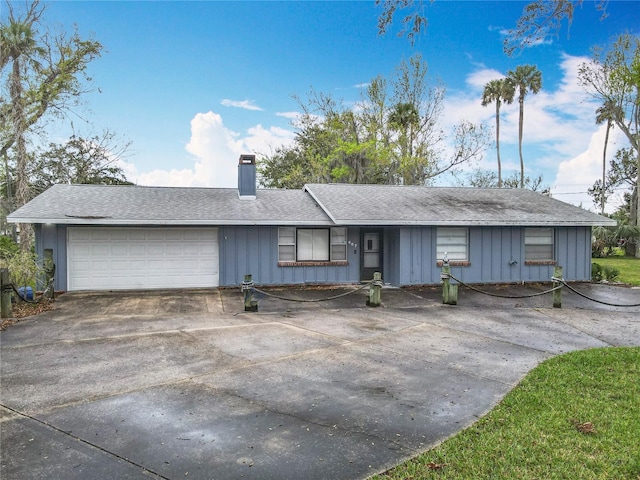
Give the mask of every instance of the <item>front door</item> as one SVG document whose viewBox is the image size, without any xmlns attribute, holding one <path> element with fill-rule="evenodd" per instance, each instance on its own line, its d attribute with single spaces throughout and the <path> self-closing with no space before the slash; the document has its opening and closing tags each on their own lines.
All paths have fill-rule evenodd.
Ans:
<svg viewBox="0 0 640 480">
<path fill-rule="evenodd" d="M 372 280 L 374 272 L 382 272 L 382 235 L 380 231 L 362 231 L 361 238 L 361 281 L 367 281 Z"/>
</svg>

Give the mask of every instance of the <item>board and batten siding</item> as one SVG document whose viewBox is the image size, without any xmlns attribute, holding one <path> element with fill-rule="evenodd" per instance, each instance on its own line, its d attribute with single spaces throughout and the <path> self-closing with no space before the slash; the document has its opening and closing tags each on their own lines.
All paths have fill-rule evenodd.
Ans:
<svg viewBox="0 0 640 480">
<path fill-rule="evenodd" d="M 52 249 L 53 253 L 53 261 L 56 267 L 54 282 L 54 289 L 58 291 L 67 291 L 67 250 L 66 246 L 67 232 L 67 225 L 45 224 L 34 224 L 35 236 L 35 252 L 38 258 L 44 259 L 44 249 Z"/>
<path fill-rule="evenodd" d="M 452 266 L 452 275 L 467 283 L 505 283 L 550 281 L 555 266 L 541 264 L 529 265 L 525 264 L 524 245 L 524 227 L 469 227 L 469 266 Z M 397 285 L 439 284 L 441 269 L 437 264 L 436 251 L 437 227 L 402 227 L 399 234 L 400 252 L 399 279 Z M 591 227 L 556 227 L 554 250 L 556 264 L 563 267 L 563 275 L 565 279 L 575 281 L 589 281 L 591 277 Z"/>
<path fill-rule="evenodd" d="M 338 266 L 320 266 L 278 267 L 278 226 L 239 227 L 225 226 L 219 227 L 220 263 L 220 286 L 238 286 L 249 272 L 257 284 L 267 285 L 313 283 L 355 283 L 359 281 L 360 247 L 349 246 L 347 251 L 348 265 Z M 476 283 L 511 283 L 525 281 L 549 281 L 553 272 L 553 265 L 524 265 L 524 229 L 519 227 L 470 227 L 469 232 L 469 245 L 470 267 L 452 267 L 452 274 L 465 282 Z M 386 227 L 384 231 L 384 260 L 383 282 L 398 286 L 439 284 L 441 268 L 436 265 L 436 227 Z M 591 276 L 591 227 L 555 227 L 555 247 L 556 263 L 563 267 L 563 278 L 572 281 L 589 281 Z M 45 248 L 52 248 L 56 267 L 55 290 L 67 291 L 67 225 L 35 224 L 36 241 L 35 250 L 39 258 L 43 258 Z M 360 244 L 358 227 L 348 227 L 348 242 Z M 514 259 L 517 263 L 509 264 Z"/>
<path fill-rule="evenodd" d="M 355 254 L 353 247 L 347 246 L 347 265 L 285 266 L 278 266 L 278 226 L 225 226 L 220 228 L 220 286 L 239 286 L 244 279 L 244 275 L 251 274 L 254 282 L 259 285 L 279 285 L 313 283 L 354 283 L 359 281 L 359 249 Z M 347 228 L 348 242 L 358 244 L 359 228 Z"/>
</svg>

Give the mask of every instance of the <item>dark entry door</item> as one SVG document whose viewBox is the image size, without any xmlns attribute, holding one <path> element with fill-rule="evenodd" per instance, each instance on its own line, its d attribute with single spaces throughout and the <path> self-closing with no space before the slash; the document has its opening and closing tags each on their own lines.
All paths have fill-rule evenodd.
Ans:
<svg viewBox="0 0 640 480">
<path fill-rule="evenodd" d="M 372 280 L 374 272 L 378 271 L 382 273 L 382 233 L 378 230 L 364 230 L 361 235 L 361 280 L 365 281 Z"/>
</svg>

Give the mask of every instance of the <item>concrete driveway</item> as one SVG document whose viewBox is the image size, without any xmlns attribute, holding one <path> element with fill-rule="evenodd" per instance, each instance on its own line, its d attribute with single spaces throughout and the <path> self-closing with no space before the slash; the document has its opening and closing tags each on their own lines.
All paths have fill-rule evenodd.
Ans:
<svg viewBox="0 0 640 480">
<path fill-rule="evenodd" d="M 14 324 L 1 334 L 0 449 L 0 477 L 4 480 L 31 478 L 92 479 L 162 478 L 175 479 L 350 479 L 365 478 L 425 450 L 467 426 L 491 409 L 528 371 L 547 358 L 572 350 L 615 345 L 640 345 L 640 308 L 611 308 L 565 293 L 562 309 L 552 309 L 550 295 L 526 300 L 497 299 L 462 290 L 458 307 L 441 305 L 439 288 L 403 290 L 383 289 L 383 307 L 366 308 L 364 291 L 330 302 L 303 304 L 263 297 L 259 313 L 244 313 L 238 290 L 103 294 L 67 294 L 60 297 L 56 310 Z M 640 289 L 582 285 L 589 294 L 620 303 L 640 303 Z M 304 298 L 330 296 L 335 290 L 296 290 L 277 293 Z M 495 290 L 504 293 L 535 291 L 536 286 Z"/>
</svg>

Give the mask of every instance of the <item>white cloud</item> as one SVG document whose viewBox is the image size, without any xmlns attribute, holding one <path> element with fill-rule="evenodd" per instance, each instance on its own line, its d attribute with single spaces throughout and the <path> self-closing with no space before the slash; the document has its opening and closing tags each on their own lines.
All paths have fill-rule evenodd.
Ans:
<svg viewBox="0 0 640 480">
<path fill-rule="evenodd" d="M 482 92 L 482 91 L 487 83 L 492 80 L 504 78 L 506 76 L 498 71 L 494 69 L 485 68 L 481 68 L 470 73 L 466 78 L 465 83 L 469 86 L 475 90 Z"/>
<path fill-rule="evenodd" d="M 278 116 L 292 120 L 296 120 L 297 119 L 301 116 L 300 112 L 297 112 L 294 111 L 290 112 L 276 112 L 276 116 Z"/>
<path fill-rule="evenodd" d="M 587 190 L 592 187 L 595 180 L 602 177 L 602 155 L 606 129 L 606 125 L 601 125 L 591 136 L 587 149 L 570 159 L 560 162 L 554 184 L 551 189 L 552 196 L 560 200 L 594 210 L 593 199 L 587 194 Z M 607 168 L 616 151 L 626 145 L 625 136 L 615 128 L 611 130 L 607 150 Z M 622 194 L 614 194 L 608 201 L 606 211 L 611 212 L 622 203 Z"/>
<path fill-rule="evenodd" d="M 523 148 L 526 174 L 532 176 L 543 175 L 546 185 L 557 175 L 558 165 L 575 158 L 586 150 L 597 128 L 595 124 L 595 113 L 597 105 L 578 82 L 578 67 L 589 59 L 585 57 L 575 57 L 564 54 L 559 59 L 558 66 L 562 74 L 560 82 L 555 86 L 546 84 L 543 71 L 543 90 L 536 95 L 529 94 L 525 100 Z M 482 66 L 467 76 L 465 90 L 450 92 L 445 101 L 444 125 L 452 125 L 464 119 L 476 123 L 483 123 L 495 128 L 495 106 L 482 107 L 480 101 L 483 87 L 490 80 L 503 77 L 502 72 Z M 518 139 L 519 108 L 517 97 L 511 105 L 502 105 L 500 113 L 500 141 L 503 172 L 507 175 L 519 170 Z M 495 160 L 495 149 L 487 152 L 487 160 Z M 592 176 L 588 182 L 590 187 L 597 176 Z"/>
<path fill-rule="evenodd" d="M 221 102 L 222 105 L 228 107 L 233 107 L 238 108 L 255 111 L 262 111 L 262 108 L 254 104 L 254 102 L 250 100 L 246 100 L 240 101 L 228 99 L 223 99 Z"/>
<path fill-rule="evenodd" d="M 184 149 L 193 156 L 194 162 L 191 168 L 164 170 L 160 169 L 140 173 L 133 167 L 128 167 L 128 177 L 140 185 L 167 186 L 218 187 L 231 188 L 237 187 L 237 160 L 242 153 L 268 153 L 274 147 L 291 142 L 294 135 L 291 131 L 276 127 L 266 129 L 260 125 L 249 128 L 244 136 L 227 128 L 219 114 L 210 111 L 206 113 L 198 113 L 191 121 L 191 137 Z"/>
<path fill-rule="evenodd" d="M 295 135 L 293 131 L 278 127 L 272 127 L 265 129 L 262 125 L 258 125 L 247 130 L 248 135 L 244 138 L 243 142 L 247 146 L 248 150 L 257 154 L 267 154 L 280 145 L 288 145 L 292 143 Z"/>
<path fill-rule="evenodd" d="M 528 43 L 524 48 L 528 48 L 535 47 L 541 45 L 549 45 L 553 44 L 553 38 L 547 34 L 547 36 L 536 38 L 530 39 Z M 510 37 L 511 33 L 510 29 L 502 29 L 498 31 L 502 37 Z M 492 30 L 490 27 L 490 31 L 494 31 L 496 29 Z"/>
</svg>

